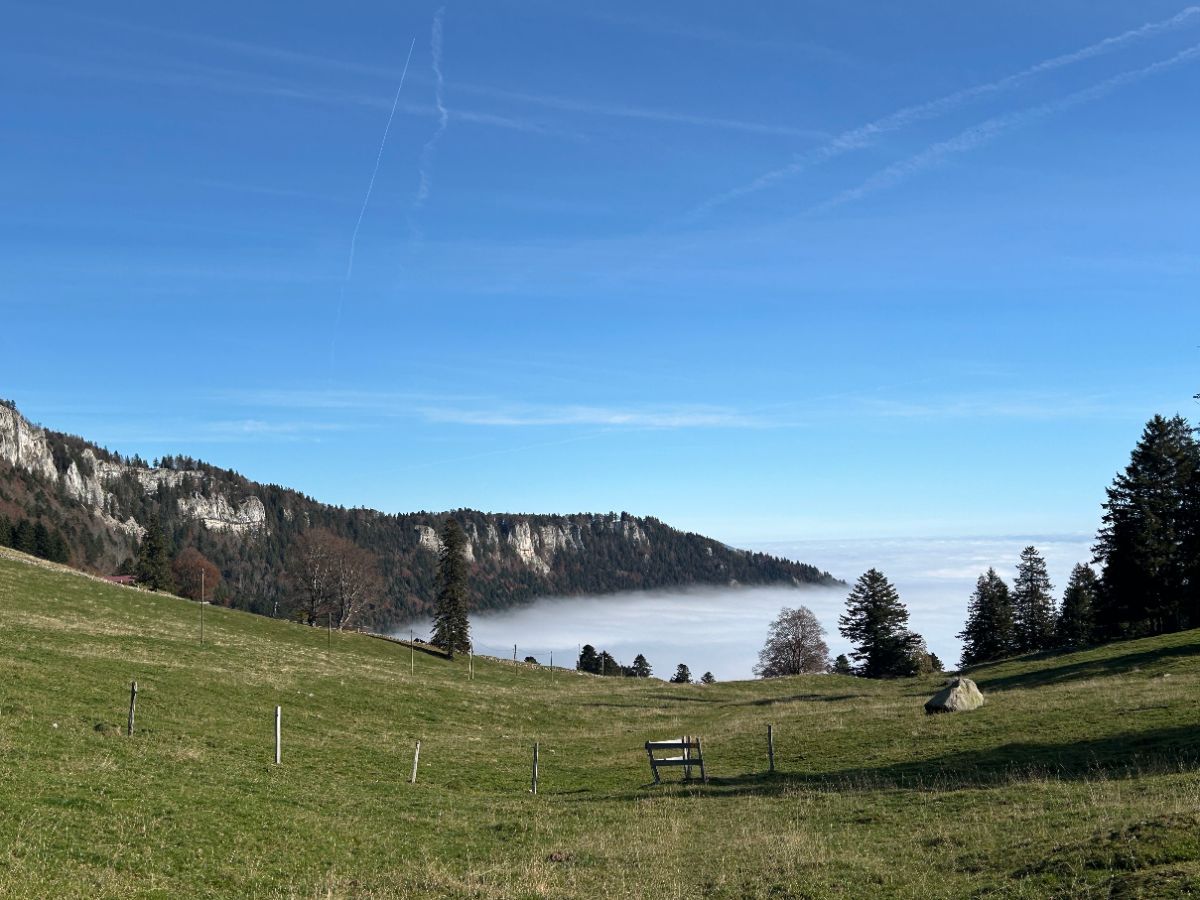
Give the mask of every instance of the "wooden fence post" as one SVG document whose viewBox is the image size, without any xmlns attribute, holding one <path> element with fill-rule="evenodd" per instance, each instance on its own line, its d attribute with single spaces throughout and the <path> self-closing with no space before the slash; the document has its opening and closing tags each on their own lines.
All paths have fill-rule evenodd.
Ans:
<svg viewBox="0 0 1200 900">
<path fill-rule="evenodd" d="M 419 758 L 421 743 L 418 739 L 416 743 L 414 754 L 412 770 L 410 780 L 410 784 L 416 783 L 417 779 Z"/>
<path fill-rule="evenodd" d="M 539 745 L 536 741 L 533 746 L 532 781 L 531 793 L 536 795 L 538 790 L 539 762 Z"/>
<path fill-rule="evenodd" d="M 127 728 L 127 735 L 131 736 L 134 732 L 135 726 L 135 720 L 136 704 L 138 689 L 136 680 L 131 682 L 130 699 Z"/>
<path fill-rule="evenodd" d="M 276 705 L 275 710 L 275 765 L 281 765 L 281 707 Z"/>
</svg>

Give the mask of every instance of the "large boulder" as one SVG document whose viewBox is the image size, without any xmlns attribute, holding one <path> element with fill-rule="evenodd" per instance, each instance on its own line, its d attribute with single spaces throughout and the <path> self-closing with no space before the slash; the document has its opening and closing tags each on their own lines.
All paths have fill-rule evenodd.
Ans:
<svg viewBox="0 0 1200 900">
<path fill-rule="evenodd" d="M 950 712 L 968 711 L 976 709 L 985 703 L 984 697 L 974 682 L 968 678 L 957 677 L 950 680 L 945 687 L 926 702 L 924 707 L 927 714 Z"/>
</svg>

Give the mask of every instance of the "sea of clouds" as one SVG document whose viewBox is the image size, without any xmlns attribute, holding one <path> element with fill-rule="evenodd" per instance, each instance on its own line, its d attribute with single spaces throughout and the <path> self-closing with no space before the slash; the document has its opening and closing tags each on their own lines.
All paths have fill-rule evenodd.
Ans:
<svg viewBox="0 0 1200 900">
<path fill-rule="evenodd" d="M 1091 560 L 1092 535 L 990 537 L 818 540 L 761 543 L 749 548 L 813 564 L 848 582 L 848 587 L 697 588 L 674 591 L 642 591 L 592 597 L 548 598 L 504 612 L 473 615 L 471 624 L 476 653 L 512 658 L 514 643 L 520 660 L 532 655 L 544 664 L 574 666 L 580 644 L 589 643 L 627 665 L 638 652 L 646 655 L 657 676 L 669 678 L 680 661 L 687 664 L 695 678 L 709 670 L 720 680 L 750 678 L 769 624 L 783 607 L 809 607 L 828 631 L 827 640 L 833 655 L 850 649 L 836 630 L 850 584 L 867 568 L 879 568 L 897 588 L 910 613 L 910 628 L 924 635 L 930 648 L 950 667 L 956 666 L 961 647 L 955 635 L 962 627 L 967 603 L 978 576 L 992 565 L 1010 584 L 1022 548 L 1033 544 L 1042 553 L 1059 598 L 1073 565 Z M 428 636 L 429 622 L 416 624 L 417 636 Z"/>
</svg>

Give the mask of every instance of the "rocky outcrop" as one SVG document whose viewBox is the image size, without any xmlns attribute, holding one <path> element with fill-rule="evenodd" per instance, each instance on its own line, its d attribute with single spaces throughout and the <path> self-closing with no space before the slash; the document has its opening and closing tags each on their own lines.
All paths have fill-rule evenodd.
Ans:
<svg viewBox="0 0 1200 900">
<path fill-rule="evenodd" d="M 975 710 L 986 703 L 984 697 L 974 682 L 968 678 L 958 677 L 950 680 L 945 687 L 926 702 L 924 707 L 927 714 Z"/>
<path fill-rule="evenodd" d="M 144 535 L 144 528 L 128 515 L 123 517 L 110 486 L 117 480 L 131 476 L 148 495 L 163 487 L 177 489 L 186 483 L 205 484 L 207 477 L 204 472 L 137 466 L 98 458 L 91 448 L 85 448 L 60 471 L 51 443 L 52 436 L 43 429 L 30 423 L 15 408 L 0 404 L 0 459 L 51 484 L 57 484 L 67 497 L 84 505 L 107 526 L 139 539 Z M 266 509 L 259 498 L 250 496 L 235 504 L 227 496 L 218 493 L 209 498 L 196 494 L 178 501 L 180 511 L 211 529 L 246 534 L 266 528 Z"/>
<path fill-rule="evenodd" d="M 266 512 L 264 505 L 258 497 L 250 496 L 235 508 L 221 493 L 209 499 L 197 493 L 189 498 L 182 498 L 178 501 L 180 510 L 189 517 L 198 520 L 211 530 L 224 531 L 239 533 L 251 533 L 265 528 Z"/>
<path fill-rule="evenodd" d="M 562 552 L 580 552 L 586 549 L 584 529 L 577 523 L 535 525 L 524 519 L 506 523 L 503 538 L 495 523 L 489 523 L 481 530 L 473 521 L 466 524 L 465 531 L 467 542 L 464 554 L 471 563 L 483 559 L 498 559 L 510 553 L 524 565 L 544 576 L 551 573 L 555 557 Z M 593 522 L 635 544 L 648 545 L 647 537 L 637 522 L 614 516 L 596 516 Z M 429 525 L 420 525 L 416 527 L 419 548 L 434 553 L 440 553 L 442 544 L 438 533 Z"/>
<path fill-rule="evenodd" d="M 48 481 L 58 481 L 58 474 L 45 430 L 32 425 L 16 410 L 3 405 L 0 409 L 0 459 L 8 462 L 15 466 Z"/>
</svg>

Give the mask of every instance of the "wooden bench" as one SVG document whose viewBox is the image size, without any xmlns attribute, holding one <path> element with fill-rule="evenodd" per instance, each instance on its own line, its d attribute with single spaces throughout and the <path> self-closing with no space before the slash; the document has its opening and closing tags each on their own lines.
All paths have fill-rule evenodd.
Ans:
<svg viewBox="0 0 1200 900">
<path fill-rule="evenodd" d="M 661 779 L 658 771 L 660 767 L 684 767 L 684 780 L 690 780 L 692 776 L 692 767 L 699 767 L 702 782 L 707 782 L 700 738 L 684 736 L 678 739 L 646 742 L 645 747 L 654 778 L 654 783 L 660 783 Z M 665 757 L 656 757 L 655 752 L 678 751 L 680 755 Z"/>
</svg>

